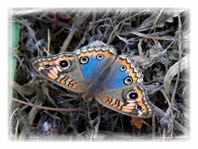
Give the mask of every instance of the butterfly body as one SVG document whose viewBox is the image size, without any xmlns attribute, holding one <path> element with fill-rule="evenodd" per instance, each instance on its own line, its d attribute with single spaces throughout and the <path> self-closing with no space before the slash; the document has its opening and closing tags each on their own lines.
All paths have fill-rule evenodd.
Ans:
<svg viewBox="0 0 198 149">
<path fill-rule="evenodd" d="M 67 89 L 77 93 L 82 94 L 84 98 L 90 98 L 95 97 L 96 100 L 104 106 L 108 108 L 123 114 L 131 116 L 140 117 L 150 117 L 152 113 L 152 108 L 142 84 L 143 84 L 143 76 L 141 72 L 135 63 L 131 58 L 126 55 L 117 55 L 116 51 L 113 47 L 103 44 L 95 45 L 90 45 L 77 50 L 71 53 L 66 52 L 61 54 L 45 57 L 38 57 L 32 61 L 33 67 L 34 69 L 47 79 Z"/>
</svg>

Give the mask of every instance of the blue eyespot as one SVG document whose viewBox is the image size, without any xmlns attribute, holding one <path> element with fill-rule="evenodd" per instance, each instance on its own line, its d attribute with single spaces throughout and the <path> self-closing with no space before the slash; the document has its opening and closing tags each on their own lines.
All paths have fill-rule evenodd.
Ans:
<svg viewBox="0 0 198 149">
<path fill-rule="evenodd" d="M 133 81 L 132 77 L 130 76 L 126 77 L 124 80 L 124 84 L 127 85 L 131 84 Z"/>
<path fill-rule="evenodd" d="M 60 62 L 60 66 L 63 67 L 68 67 L 69 64 L 68 61 L 64 60 Z"/>
<path fill-rule="evenodd" d="M 70 68 L 71 64 L 71 62 L 67 60 L 62 60 L 62 62 L 61 60 L 59 64 L 63 70 L 68 70 L 66 69 Z"/>
<path fill-rule="evenodd" d="M 127 67 L 123 65 L 121 65 L 120 69 L 122 72 L 126 71 Z"/>
<path fill-rule="evenodd" d="M 129 93 L 128 91 L 127 98 L 128 99 L 133 100 L 137 98 L 138 98 L 138 93 L 134 91 L 130 91 Z"/>
<path fill-rule="evenodd" d="M 135 92 L 131 92 L 133 93 L 129 94 L 129 97 L 132 99 L 136 99 L 138 96 L 139 95 Z"/>
<path fill-rule="evenodd" d="M 81 64 L 85 64 L 88 63 L 89 59 L 87 56 L 84 56 L 80 58 L 80 62 Z"/>
<path fill-rule="evenodd" d="M 95 57 L 99 60 L 101 60 L 105 57 L 104 56 L 103 54 L 99 54 Z"/>
</svg>

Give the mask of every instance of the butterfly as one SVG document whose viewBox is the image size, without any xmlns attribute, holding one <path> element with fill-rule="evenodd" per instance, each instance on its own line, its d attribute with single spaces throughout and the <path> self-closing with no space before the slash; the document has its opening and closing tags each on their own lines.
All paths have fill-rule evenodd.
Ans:
<svg viewBox="0 0 198 149">
<path fill-rule="evenodd" d="M 97 101 L 104 106 L 112 110 L 116 111 L 125 115 L 142 118 L 147 118 L 151 116 L 153 112 L 153 109 L 146 92 L 143 86 L 143 75 L 142 73 L 132 58 L 125 54 L 117 55 L 116 49 L 109 45 L 107 45 L 101 42 L 96 42 L 76 50 L 73 52 L 67 52 L 55 55 L 34 58 L 32 61 L 32 65 L 35 70 L 42 76 L 46 79 L 66 89 L 82 95 L 83 99 L 87 99 L 95 97 L 96 101 Z"/>
</svg>

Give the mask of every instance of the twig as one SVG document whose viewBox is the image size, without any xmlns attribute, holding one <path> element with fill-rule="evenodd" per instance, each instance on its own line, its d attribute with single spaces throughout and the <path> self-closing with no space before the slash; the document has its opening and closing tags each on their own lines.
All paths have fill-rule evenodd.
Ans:
<svg viewBox="0 0 198 149">
<path fill-rule="evenodd" d="M 46 87 L 44 86 L 46 85 L 42 85 L 42 90 L 44 94 L 48 97 L 48 100 L 52 103 L 53 107 L 54 105 L 57 109 L 58 107 L 55 101 L 50 97 L 49 93 L 49 89 Z"/>
<path fill-rule="evenodd" d="M 181 64 L 179 60 L 179 63 L 178 72 L 175 85 L 173 91 L 171 99 L 170 103 L 171 101 L 171 105 L 173 105 L 175 100 L 174 101 L 176 93 L 179 81 L 180 75 Z M 181 50 L 181 19 L 179 15 L 178 16 L 178 20 L 179 24 L 178 29 L 178 45 L 179 55 L 179 59 L 180 61 L 182 54 L 181 56 L 182 51 Z M 172 109 L 170 105 L 169 108 L 167 110 L 167 115 L 170 115 L 171 109 Z"/>
<path fill-rule="evenodd" d="M 74 35 L 74 34 L 83 22 L 87 19 L 88 15 L 86 14 L 82 15 L 82 16 L 78 13 L 77 12 L 76 19 L 76 20 L 74 24 L 73 24 L 69 34 L 65 40 L 63 44 L 59 53 L 63 53 L 65 50 L 66 52 L 66 50 L 70 43 Z"/>
<path fill-rule="evenodd" d="M 60 51 L 60 53 L 64 53 L 62 52 L 66 51 L 67 48 L 72 39 L 74 34 L 76 31 L 76 29 L 72 28 L 70 31 L 70 32 L 66 39 L 65 39 Z"/>
<path fill-rule="evenodd" d="M 17 82 L 13 81 L 8 82 L 11 84 L 9 84 L 10 86 L 11 87 L 17 91 L 28 103 L 29 101 L 29 99 L 24 96 L 27 95 L 27 96 L 30 95 L 32 95 L 33 91 L 32 93 L 32 90 L 30 90 L 21 86 L 17 83 Z"/>
<path fill-rule="evenodd" d="M 51 41 L 50 34 L 50 30 L 48 28 L 48 48 L 47 52 L 48 50 L 48 55 L 50 55 L 50 47 Z"/>
<path fill-rule="evenodd" d="M 112 40 L 112 37 L 118 29 L 120 25 L 126 21 L 127 21 L 138 15 L 139 15 L 145 12 L 145 10 L 142 11 L 131 16 L 122 20 L 123 21 L 119 22 L 111 33 L 107 42 L 107 44 L 110 44 Z"/>
<path fill-rule="evenodd" d="M 154 22 L 152 27 L 150 28 L 153 29 L 154 29 L 156 25 L 156 24 L 160 17 L 163 11 L 163 9 L 161 9 Z"/>
<path fill-rule="evenodd" d="M 138 51 L 140 56 L 143 56 L 143 53 L 142 50 L 143 52 L 142 47 L 143 39 L 140 39 L 138 43 Z"/>
<path fill-rule="evenodd" d="M 141 37 L 148 39 L 162 40 L 173 41 L 175 40 L 175 38 L 170 36 L 165 36 L 161 37 L 150 34 L 145 34 L 135 31 L 131 31 L 130 33 L 138 36 Z"/>
<path fill-rule="evenodd" d="M 156 136 L 155 132 L 156 128 L 155 119 L 155 112 L 152 117 L 152 138 L 155 138 L 155 134 Z"/>
<path fill-rule="evenodd" d="M 155 63 L 160 60 L 162 59 L 160 59 L 163 55 L 164 57 L 164 55 L 173 44 L 174 42 L 175 44 L 175 40 L 171 42 L 166 48 L 167 49 L 165 49 L 161 52 L 160 52 L 153 57 L 150 61 L 150 63 L 147 63 L 149 64 L 143 66 L 143 69 L 148 69 L 146 68 L 150 67 Z"/>
<path fill-rule="evenodd" d="M 175 85 L 173 91 L 171 99 L 171 105 L 173 105 L 175 101 L 175 97 L 178 86 L 180 76 L 181 62 L 180 60 L 179 62 L 178 72 Z M 181 19 L 179 14 L 178 16 L 178 21 L 179 23 L 178 28 L 178 32 L 177 30 L 178 34 L 178 43 L 179 57 L 179 61 L 181 58 L 182 55 L 180 54 L 182 53 L 181 48 Z M 170 120 L 170 126 L 172 126 L 168 128 L 170 128 L 169 132 L 172 134 L 174 126 L 173 128 L 173 123 L 174 119 L 173 117 L 171 122 Z M 169 106 L 169 107 L 166 112 L 167 117 L 168 116 L 172 113 L 173 115 L 172 110 L 172 106 Z M 185 133 L 186 135 L 186 132 Z"/>
<path fill-rule="evenodd" d="M 166 113 L 154 105 L 151 106 L 153 107 L 155 112 L 157 113 L 155 114 L 161 117 L 166 119 L 166 120 L 170 121 L 170 117 L 167 117 Z M 172 120 L 172 121 L 174 124 L 176 128 L 177 129 L 183 133 L 186 134 L 187 133 L 187 129 L 178 122 L 176 120 Z"/>
<path fill-rule="evenodd" d="M 160 91 L 163 95 L 167 102 L 170 107 L 171 105 L 171 104 L 169 100 L 168 96 L 164 89 L 160 89 Z"/>
<path fill-rule="evenodd" d="M 19 103 L 27 105 L 33 107 L 39 108 L 40 109 L 53 111 L 66 112 L 79 111 L 83 111 L 83 110 L 78 108 L 78 109 L 71 108 L 73 109 L 69 108 L 56 108 L 43 106 L 37 105 L 31 103 L 25 102 L 21 100 L 15 98 L 11 98 L 11 100 L 12 100 Z"/>
</svg>

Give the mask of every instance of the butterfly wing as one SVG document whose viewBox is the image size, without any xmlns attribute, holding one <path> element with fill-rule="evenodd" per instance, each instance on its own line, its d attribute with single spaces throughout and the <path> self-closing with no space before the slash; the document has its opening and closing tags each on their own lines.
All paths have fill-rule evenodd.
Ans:
<svg viewBox="0 0 198 149">
<path fill-rule="evenodd" d="M 129 85 L 134 83 L 138 83 L 142 84 L 143 82 L 143 75 L 139 68 L 136 64 L 133 59 L 126 55 L 121 55 L 119 56 L 118 56 L 111 68 L 110 72 L 108 76 L 105 80 L 104 83 L 104 87 L 109 90 L 109 89 L 113 89 L 120 88 L 126 85 Z"/>
<path fill-rule="evenodd" d="M 93 82 L 98 75 L 101 71 L 106 65 L 107 64 L 111 64 L 114 60 L 116 56 L 116 52 L 114 48 L 110 46 L 104 45 L 100 45 L 96 46 L 91 46 L 85 47 L 81 49 L 75 51 L 76 56 L 77 55 L 80 65 L 80 69 L 83 76 L 86 81 L 88 81 Z"/>
<path fill-rule="evenodd" d="M 76 50 L 72 53 L 66 53 L 45 57 L 36 58 L 32 61 L 33 67 L 37 72 L 38 72 L 44 77 L 49 80 L 69 90 L 80 93 L 86 92 L 85 90 L 95 79 L 101 71 L 103 68 L 105 64 L 113 62 L 114 59 L 116 55 L 116 51 L 110 46 L 104 45 L 106 44 L 92 44 Z"/>
<path fill-rule="evenodd" d="M 104 106 L 108 108 L 123 114 L 135 117 L 147 118 L 151 116 L 152 114 L 152 107 L 149 101 L 146 93 L 144 89 L 141 84 L 134 84 L 132 85 L 128 85 L 124 87 L 117 89 L 109 90 L 101 92 L 96 96 L 97 101 L 103 105 Z"/>
<path fill-rule="evenodd" d="M 151 116 L 152 112 L 152 107 L 149 101 L 145 90 L 142 85 L 143 81 L 143 76 L 141 72 L 138 68 L 134 61 L 126 55 L 120 55 L 115 61 L 111 69 L 109 74 L 103 83 L 103 91 L 99 92 L 96 97 L 96 100 L 103 105 L 108 108 L 126 115 L 137 117 L 141 117 L 146 118 Z"/>
<path fill-rule="evenodd" d="M 75 54 L 67 52 L 67 53 L 60 54 L 44 57 L 39 57 L 32 60 L 32 65 L 35 70 L 42 76 L 47 79 L 53 82 L 62 87 L 72 91 L 80 93 L 84 91 L 85 85 L 83 77 L 80 70 L 80 66 L 76 57 Z"/>
</svg>

